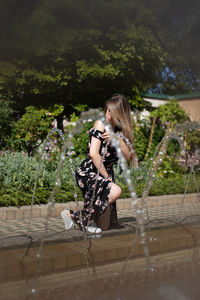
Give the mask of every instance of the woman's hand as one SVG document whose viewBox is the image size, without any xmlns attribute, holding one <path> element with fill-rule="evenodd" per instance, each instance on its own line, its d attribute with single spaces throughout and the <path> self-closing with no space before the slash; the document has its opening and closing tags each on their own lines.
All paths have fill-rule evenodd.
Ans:
<svg viewBox="0 0 200 300">
<path fill-rule="evenodd" d="M 109 177 L 104 178 L 110 181 L 112 181 L 112 177 L 111 176 L 107 176 Z"/>
<path fill-rule="evenodd" d="M 108 142 L 110 142 L 111 138 L 110 137 L 110 133 L 106 131 L 101 135 L 102 138 Z"/>
</svg>

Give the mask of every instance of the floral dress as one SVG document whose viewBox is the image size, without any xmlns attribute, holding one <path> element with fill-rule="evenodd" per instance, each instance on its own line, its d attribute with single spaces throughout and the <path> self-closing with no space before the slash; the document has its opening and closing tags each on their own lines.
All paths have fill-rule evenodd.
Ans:
<svg viewBox="0 0 200 300">
<path fill-rule="evenodd" d="M 113 167 L 114 163 L 116 163 L 118 159 L 116 150 L 109 141 L 107 142 L 101 137 L 102 131 L 91 128 L 89 134 L 90 140 L 88 146 L 87 152 L 88 156 L 80 165 L 76 172 L 76 177 L 77 183 L 82 192 L 84 199 L 84 206 L 82 211 L 70 211 L 72 217 L 77 224 L 81 227 L 81 222 L 85 225 L 89 224 L 90 225 L 97 221 L 99 217 L 103 214 L 108 204 L 109 194 L 113 183 L 109 180 L 104 178 L 98 171 L 89 155 L 90 144 L 91 142 L 91 138 L 94 137 L 101 141 L 100 149 L 99 151 L 100 155 L 104 157 L 103 163 L 109 175 L 114 182 L 114 176 Z"/>
</svg>

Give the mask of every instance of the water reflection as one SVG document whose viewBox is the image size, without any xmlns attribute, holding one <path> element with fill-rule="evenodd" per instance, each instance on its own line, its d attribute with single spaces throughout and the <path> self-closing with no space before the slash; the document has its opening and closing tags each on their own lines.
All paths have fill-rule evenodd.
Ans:
<svg viewBox="0 0 200 300">
<path fill-rule="evenodd" d="M 200 270 L 199 258 L 200 228 L 199 224 L 195 224 L 182 227 L 175 227 L 168 229 L 160 229 L 147 232 L 148 248 L 151 256 L 152 270 L 148 269 L 143 252 L 143 247 L 138 239 L 134 246 L 132 242 L 135 233 L 118 235 L 99 239 L 93 239 L 92 245 L 88 239 L 88 259 L 89 263 L 88 268 L 85 268 L 87 262 L 83 250 L 83 241 L 47 244 L 43 249 L 40 271 L 40 276 L 36 279 L 37 265 L 38 247 L 31 247 L 23 260 L 27 248 L 1 250 L 0 255 L 1 266 L 0 270 L 1 286 L 0 284 L 1 294 L 0 299 L 28 299 L 34 296 L 34 299 L 54 299 L 58 296 L 65 296 L 65 294 L 73 299 L 93 299 L 95 292 L 95 299 L 132 299 L 133 294 L 140 299 L 145 299 L 149 293 L 149 299 L 173 299 L 174 295 L 187 297 L 179 299 L 197 299 L 198 292 L 197 275 Z M 186 288 L 184 282 L 191 288 Z"/>
</svg>

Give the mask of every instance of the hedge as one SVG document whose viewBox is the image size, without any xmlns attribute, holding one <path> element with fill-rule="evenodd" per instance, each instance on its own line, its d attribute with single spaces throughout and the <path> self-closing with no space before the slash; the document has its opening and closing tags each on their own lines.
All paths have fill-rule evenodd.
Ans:
<svg viewBox="0 0 200 300">
<path fill-rule="evenodd" d="M 20 153 L 9 153 L 7 152 L 0 156 L 0 206 L 15 206 L 30 205 L 31 203 L 38 162 L 37 158 L 27 157 Z M 44 204 L 48 202 L 49 196 L 54 186 L 57 169 L 57 162 L 53 161 L 43 160 L 41 163 L 34 203 L 37 204 Z M 177 174 L 170 174 L 171 177 L 162 177 L 156 176 L 152 187 L 148 195 L 161 195 L 180 194 L 185 192 L 187 179 L 189 175 L 180 174 L 176 173 Z M 74 201 L 74 179 L 71 172 L 69 160 L 66 158 L 63 165 L 61 176 L 62 184 L 57 189 L 54 197 L 56 202 L 60 203 L 63 202 Z M 140 197 L 142 194 L 148 170 L 148 163 L 142 164 L 138 170 L 132 170 L 131 175 L 132 180 L 135 187 L 137 196 Z M 116 183 L 121 186 L 123 192 L 122 193 L 121 198 L 126 198 L 130 197 L 126 182 L 122 172 L 119 174 L 115 168 L 116 179 Z M 197 192 L 197 188 L 195 184 L 194 176 L 191 176 L 188 187 L 187 193 L 193 193 Z M 80 163 L 81 159 L 79 158 L 73 158 L 73 167 L 74 171 Z M 82 202 L 83 198 L 82 195 L 78 187 L 76 185 L 77 200 Z M 198 188 L 200 185 L 200 175 L 197 171 L 196 179 Z"/>
<path fill-rule="evenodd" d="M 182 194 L 185 192 L 186 182 L 186 178 L 183 176 L 179 176 L 181 177 L 175 179 L 171 178 L 163 178 L 161 179 L 157 178 L 154 182 L 149 194 L 150 196 L 163 195 Z M 0 188 L 0 206 L 15 206 L 30 205 L 31 203 L 33 190 L 26 191 L 26 192 L 16 187 L 6 187 L 4 186 Z M 55 201 L 58 203 L 74 201 L 74 193 L 73 182 L 60 186 L 57 190 L 55 194 Z M 34 204 L 43 204 L 47 203 L 52 187 L 38 187 L 36 190 L 35 200 Z M 120 198 L 128 198 L 130 197 L 128 189 L 126 183 L 121 181 L 120 182 L 117 178 L 116 183 L 119 184 L 123 191 Z M 193 193 L 197 192 L 197 190 L 192 176 L 188 186 L 187 193 Z M 139 198 L 142 194 L 144 186 L 144 182 L 140 182 L 135 185 L 137 195 Z M 78 187 L 76 189 L 78 201 L 83 201 L 82 195 Z M 197 179 L 196 177 L 198 186 L 200 186 L 200 177 L 198 174 Z"/>
</svg>

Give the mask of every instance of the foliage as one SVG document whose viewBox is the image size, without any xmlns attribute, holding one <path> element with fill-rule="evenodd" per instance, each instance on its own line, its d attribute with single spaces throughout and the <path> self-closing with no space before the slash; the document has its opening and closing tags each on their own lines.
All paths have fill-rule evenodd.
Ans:
<svg viewBox="0 0 200 300">
<path fill-rule="evenodd" d="M 23 154 L 21 153 L 15 153 L 5 152 L 4 154 L 0 156 L 0 181 L 3 185 L 11 187 L 14 186 L 18 187 L 19 189 L 22 188 L 26 190 L 29 186 L 33 188 L 34 177 L 35 179 L 36 174 L 37 162 L 31 157 L 23 156 Z"/>
<path fill-rule="evenodd" d="M 165 134 L 166 126 L 169 122 L 172 128 L 176 123 L 181 123 L 189 119 L 189 118 L 183 109 L 179 105 L 177 102 L 172 100 L 168 103 L 164 104 L 153 110 L 151 110 L 150 115 L 152 117 L 156 117 L 156 125 L 154 131 L 151 148 L 151 149 L 149 154 L 151 158 L 155 152 L 156 148 L 161 141 Z M 138 115 L 134 128 L 135 146 L 136 152 L 140 161 L 144 159 L 147 149 L 150 132 L 150 120 L 142 118 L 141 120 Z M 179 151 L 180 149 L 179 145 L 177 141 L 170 141 L 167 152 L 170 156 L 174 153 Z"/>
<path fill-rule="evenodd" d="M 200 130 L 197 129 L 192 131 L 186 130 L 185 131 L 186 148 L 188 152 L 191 155 L 200 149 Z"/>
<path fill-rule="evenodd" d="M 82 112 L 88 109 L 88 105 L 87 104 L 83 104 L 79 103 L 77 105 L 73 106 L 73 107 L 75 111 L 71 114 L 70 115 L 70 122 L 77 122 L 79 119 L 81 111 Z"/>
<path fill-rule="evenodd" d="M 185 192 L 185 185 L 188 178 L 181 175 L 175 178 L 170 177 L 156 178 L 150 191 L 149 195 L 151 196 L 171 194 L 180 194 Z M 25 191 L 15 186 L 9 187 L 1 186 L 0 191 L 0 206 L 15 206 L 30 205 L 31 203 L 33 190 L 31 189 Z M 74 201 L 74 191 L 73 182 L 69 181 L 57 189 L 54 197 L 56 202 L 59 203 L 71 201 Z M 39 186 L 36 191 L 35 200 L 34 204 L 43 204 L 47 203 L 52 187 Z M 127 186 L 124 180 L 118 179 L 118 176 L 115 181 L 122 189 L 121 199 L 131 197 L 127 187 Z M 143 190 L 144 186 L 144 182 L 142 179 L 138 179 L 136 183 L 135 182 L 136 193 L 138 197 L 141 197 Z M 189 182 L 187 193 L 193 193 L 197 192 L 194 180 L 191 178 Z M 83 201 L 82 194 L 78 188 L 76 189 L 77 195 L 77 201 Z M 197 181 L 198 187 L 200 184 L 200 177 L 197 175 Z"/>
<path fill-rule="evenodd" d="M 152 106 L 150 102 L 144 100 L 141 95 L 141 90 L 136 86 L 135 85 L 132 89 L 134 92 L 134 97 L 128 97 L 128 100 L 132 109 L 136 111 L 143 111 L 144 109 L 150 111 L 152 110 Z"/>
<path fill-rule="evenodd" d="M 173 1 L 171 0 L 166 2 L 166 6 L 164 10 L 159 11 L 160 16 L 158 21 L 164 26 L 163 39 L 166 41 L 164 46 L 168 48 L 169 57 L 167 63 L 168 68 L 163 77 L 162 88 L 163 92 L 169 94 L 178 94 L 199 92 L 200 90 L 199 80 L 198 79 L 200 74 L 199 61 L 199 33 L 198 35 L 200 21 L 199 14 L 200 5 L 199 1 L 194 1 L 190 2 L 186 0 L 181 1 L 181 6 L 179 0 Z"/>
<path fill-rule="evenodd" d="M 81 158 L 87 157 L 86 156 L 87 152 L 87 148 L 89 140 L 89 130 L 93 127 L 94 123 L 94 122 L 85 121 L 83 124 L 83 126 L 79 133 L 74 136 L 72 142 L 73 142 L 74 150 L 74 155 L 72 156 L 77 157 L 77 156 Z"/>
<path fill-rule="evenodd" d="M 171 100 L 171 101 L 165 104 L 160 106 L 153 111 L 151 112 L 151 116 L 159 118 L 163 122 L 161 123 L 169 122 L 173 124 L 179 123 L 183 123 L 185 121 L 189 121 L 189 118 L 186 113 L 179 105 L 175 100 Z"/>
<path fill-rule="evenodd" d="M 0 93 L 9 99 L 13 99 L 22 113 L 25 106 L 41 103 L 45 107 L 51 104 L 60 103 L 64 105 L 67 118 L 73 111 L 73 106 L 78 103 L 87 104 L 91 107 L 103 106 L 104 102 L 115 92 L 123 92 L 129 97 L 134 107 L 141 110 L 143 105 L 147 105 L 139 95 L 159 82 L 161 72 L 165 66 L 165 54 L 155 31 L 137 21 L 146 5 L 130 0 L 126 1 L 118 0 L 104 1 L 98 0 L 94 2 L 78 0 L 76 2 L 63 0 L 55 1 L 35 1 L 28 5 L 26 2 L 8 1 L 2 0 L 0 8 L 3 16 L 0 22 L 0 34 L 2 42 L 0 61 Z M 5 20 L 12 20 L 4 30 Z M 21 17 L 26 14 L 26 18 Z"/>
<path fill-rule="evenodd" d="M 0 181 L 1 185 L 0 194 L 0 206 L 6 206 L 13 205 L 17 206 L 26 205 L 30 205 L 32 198 L 33 188 L 36 180 L 38 164 L 38 161 L 36 157 L 25 156 L 21 153 L 4 152 L 4 153 L 0 155 Z M 56 161 L 53 162 L 43 159 L 41 163 L 37 181 L 37 187 L 35 199 L 35 204 L 47 203 L 51 191 L 55 183 L 55 179 L 57 174 L 58 156 Z M 62 186 L 58 187 L 55 197 L 56 202 L 65 201 L 74 201 L 74 179 L 71 170 L 69 160 L 65 158 L 61 173 Z M 80 159 L 73 158 L 73 169 L 75 170 L 80 163 Z M 81 200 L 81 193 L 77 187 L 76 191 L 78 194 L 78 200 Z"/>
<path fill-rule="evenodd" d="M 150 152 L 150 157 L 154 157 L 153 156 L 156 150 L 158 145 L 161 141 L 165 134 L 165 129 L 166 131 L 165 124 L 163 124 L 159 118 L 156 121 L 156 125 L 154 131 L 152 144 Z"/>
<path fill-rule="evenodd" d="M 36 178 L 36 172 L 38 165 L 37 158 L 25 156 L 21 153 L 14 153 L 6 152 L 0 155 L 0 206 L 13 206 L 30 205 L 32 198 L 33 189 Z M 149 195 L 157 195 L 181 193 L 184 192 L 188 174 L 185 178 L 182 170 L 175 163 L 174 172 L 170 172 L 170 168 L 172 168 L 173 162 L 168 160 L 164 164 L 158 171 Z M 36 192 L 35 200 L 35 204 L 47 203 L 51 191 L 54 186 L 57 170 L 58 160 L 54 162 L 43 159 L 41 163 Z M 74 179 L 71 170 L 69 161 L 66 157 L 64 161 L 61 174 L 61 180 L 62 184 L 57 189 L 55 196 L 55 202 L 61 202 L 74 201 Z M 131 176 L 138 196 L 142 195 L 144 184 L 146 180 L 150 164 L 150 161 L 141 163 L 139 169 L 133 169 L 131 172 Z M 116 183 L 120 185 L 123 191 L 121 198 L 125 198 L 130 196 L 123 173 L 119 173 L 115 170 Z M 196 192 L 195 183 L 192 176 L 189 185 L 188 192 Z M 76 170 L 82 160 L 79 158 L 73 158 L 73 169 Z M 83 199 L 81 192 L 76 185 L 76 191 L 78 195 L 77 201 L 82 201 Z M 200 185 L 200 179 L 198 171 L 197 174 L 197 184 Z M 164 170 L 168 170 L 165 174 Z"/>
<path fill-rule="evenodd" d="M 184 168 L 179 165 L 177 160 L 174 159 L 174 157 L 167 156 L 167 157 L 163 159 L 162 163 L 158 168 L 157 174 L 156 177 L 159 178 L 164 178 L 162 177 L 169 178 L 177 178 L 182 174 L 184 173 Z"/>
<path fill-rule="evenodd" d="M 89 140 L 89 131 L 94 125 L 94 121 L 91 119 L 87 119 L 89 120 L 82 120 L 82 126 L 79 132 L 74 135 L 72 139 L 73 147 L 73 158 L 78 157 L 82 158 L 86 157 L 87 153 L 87 149 Z M 80 117 L 80 113 L 83 112 L 86 107 L 88 106 L 79 104 L 75 106 L 76 112 L 73 112 L 70 116 L 70 122 L 76 122 L 78 121 Z M 73 125 L 71 124 L 66 127 L 66 138 L 67 136 L 69 131 L 72 127 Z"/>
<path fill-rule="evenodd" d="M 122 91 L 129 96 L 131 102 L 134 104 L 133 99 L 137 97 L 135 104 L 139 109 L 144 105 L 144 101 L 138 95 L 153 84 L 157 79 L 157 71 L 164 66 L 164 60 L 162 50 L 154 37 L 149 30 L 142 28 L 138 28 L 131 24 L 132 25 L 126 25 L 123 29 L 111 28 L 106 35 L 107 43 L 95 44 L 93 51 L 95 59 L 89 60 L 85 58 L 81 60 L 77 63 L 78 68 L 79 82 L 87 86 L 88 91 L 94 94 L 94 88 L 97 89 L 95 85 L 100 86 L 105 82 L 109 83 L 109 91 L 108 95 L 112 92 L 116 92 L 116 86 L 119 91 Z M 149 62 L 155 62 L 151 66 L 149 69 Z M 100 99 L 95 91 L 96 95 L 95 99 Z M 94 79 L 96 83 L 94 86 Z M 106 88 L 105 84 L 104 91 Z"/>
<path fill-rule="evenodd" d="M 88 109 L 88 105 L 87 104 L 83 104 L 79 103 L 78 104 L 74 106 L 74 109 L 80 114 L 82 112 L 86 111 Z"/>
<path fill-rule="evenodd" d="M 7 144 L 7 140 L 10 134 L 13 120 L 13 115 L 14 111 L 12 107 L 13 102 L 1 99 L 0 102 L 0 149 L 1 149 L 5 148 Z"/>
<path fill-rule="evenodd" d="M 55 117 L 59 115 L 63 110 L 63 106 L 59 105 L 55 105 L 47 110 L 43 108 L 39 109 L 35 107 L 31 106 L 26 107 L 26 112 L 19 120 L 14 123 L 12 130 L 11 141 L 11 145 L 12 149 L 20 151 L 22 150 L 28 153 L 28 155 L 33 155 L 44 140 L 47 136 L 48 133 L 51 128 L 51 124 Z"/>
<path fill-rule="evenodd" d="M 134 138 L 135 150 L 138 157 L 139 161 L 142 161 L 144 158 L 146 151 L 148 143 L 148 138 L 150 130 L 149 128 L 149 124 L 145 121 L 148 121 L 143 119 L 141 120 L 138 118 L 135 123 L 134 126 L 133 131 L 134 129 Z"/>
<path fill-rule="evenodd" d="M 151 151 L 152 155 L 155 151 L 156 147 L 160 141 L 161 141 L 165 134 L 166 127 L 169 126 L 170 130 L 174 125 L 178 123 L 182 123 L 189 120 L 189 118 L 185 111 L 183 110 L 175 100 L 171 100 L 171 101 L 165 104 L 160 106 L 151 112 L 150 115 L 157 118 L 157 121 L 153 138 L 153 142 Z M 180 151 L 180 147 L 179 143 L 175 140 L 171 140 L 168 146 L 167 150 L 167 154 L 171 156 L 172 155 L 179 152 Z"/>
<path fill-rule="evenodd" d="M 80 102 L 84 104 L 88 103 L 89 107 L 102 106 L 105 100 L 114 92 L 124 92 L 130 100 L 132 106 L 140 110 L 147 105 L 141 98 L 141 93 L 150 89 L 172 94 L 199 92 L 200 88 L 199 78 L 200 72 L 199 45 L 199 1 L 182 0 L 171 0 L 159 2 L 158 0 L 137 0 L 83 1 L 58 0 L 53 2 L 49 0 L 41 1 L 37 0 L 33 1 L 2 0 L 0 6 L 1 11 L 0 26 L 0 37 L 2 41 L 0 59 L 0 95 L 14 100 L 22 115 L 25 106 L 41 103 L 45 106 L 57 103 L 63 103 L 67 118 L 73 111 L 73 105 Z"/>
<path fill-rule="evenodd" d="M 164 178 L 156 179 L 151 189 L 149 194 L 150 196 L 157 195 L 164 195 L 183 194 L 185 191 L 187 179 L 188 178 L 183 175 L 180 175 L 175 178 L 171 177 L 167 178 Z M 194 178 L 191 177 L 190 181 L 188 186 L 187 193 L 197 193 L 197 191 L 195 183 Z M 198 175 L 197 180 L 198 187 L 200 184 L 200 178 Z"/>
<path fill-rule="evenodd" d="M 0 157 L 0 182 L 4 185 L 10 187 L 15 186 L 24 191 L 28 190 L 33 188 L 36 178 L 38 165 L 38 159 L 35 157 L 30 157 L 18 152 L 14 153 L 10 152 L 4 152 Z M 56 178 L 59 155 L 56 161 L 50 161 L 43 159 L 41 163 L 40 170 L 38 178 L 38 186 L 41 187 L 45 186 L 48 187 L 53 186 Z M 61 173 L 61 177 L 63 184 L 69 181 L 73 181 L 73 175 L 72 177 L 69 161 L 68 159 L 65 159 Z M 80 162 L 80 158 L 73 158 L 73 168 L 76 169 Z"/>
<path fill-rule="evenodd" d="M 24 191 L 16 187 L 9 188 L 1 187 L 0 190 L 0 206 L 17 206 L 30 205 L 32 200 L 32 198 L 33 190 Z M 63 202 L 74 201 L 74 198 L 73 183 L 68 183 L 58 188 L 54 196 L 55 202 L 59 203 Z M 48 201 L 52 188 L 50 187 L 38 187 L 36 191 L 34 204 L 44 204 L 48 203 Z M 77 195 L 78 195 L 77 199 L 78 201 L 82 201 L 83 200 L 81 192 L 77 188 Z"/>
</svg>

